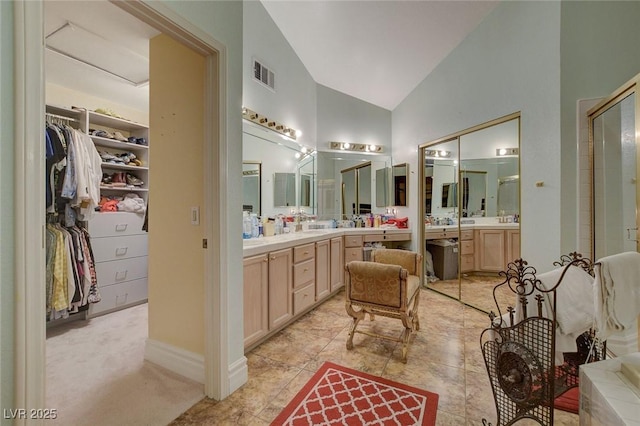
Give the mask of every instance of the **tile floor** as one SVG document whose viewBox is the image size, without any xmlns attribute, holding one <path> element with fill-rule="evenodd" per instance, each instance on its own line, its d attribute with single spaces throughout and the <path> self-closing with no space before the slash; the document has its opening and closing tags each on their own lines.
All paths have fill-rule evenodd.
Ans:
<svg viewBox="0 0 640 426">
<path fill-rule="evenodd" d="M 344 309 L 344 294 L 341 292 L 247 354 L 249 373 L 249 381 L 228 398 L 219 402 L 205 398 L 173 421 L 171 425 L 268 425 L 302 387 L 324 361 L 329 361 L 431 391 L 439 394 L 437 425 L 482 425 L 483 417 L 495 424 L 495 407 L 479 344 L 480 334 L 488 324 L 487 315 L 430 290 L 422 290 L 420 309 L 421 328 L 409 348 L 407 364 L 400 362 L 401 351 L 398 344 L 358 334 L 354 339 L 354 349 L 348 352 L 345 347 L 350 320 Z M 367 326 L 401 332 L 401 322 L 379 317 Z M 578 416 L 555 410 L 555 425 L 579 425 Z M 517 425 L 538 423 L 523 421 Z"/>
</svg>

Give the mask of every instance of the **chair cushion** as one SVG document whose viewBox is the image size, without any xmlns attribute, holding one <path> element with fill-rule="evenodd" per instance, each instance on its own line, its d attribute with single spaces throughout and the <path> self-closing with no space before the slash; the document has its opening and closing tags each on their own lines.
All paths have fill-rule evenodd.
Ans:
<svg viewBox="0 0 640 426">
<path fill-rule="evenodd" d="M 407 250 L 391 249 L 380 249 L 374 251 L 373 256 L 374 262 L 386 264 L 399 265 L 408 271 L 409 275 L 416 275 L 416 253 Z"/>
<path fill-rule="evenodd" d="M 402 273 L 402 268 L 397 265 L 389 265 L 372 262 L 351 261 L 347 266 L 350 283 L 348 290 L 347 298 L 351 300 L 391 307 L 398 308 L 402 307 L 402 297 L 400 290 Z"/>
</svg>

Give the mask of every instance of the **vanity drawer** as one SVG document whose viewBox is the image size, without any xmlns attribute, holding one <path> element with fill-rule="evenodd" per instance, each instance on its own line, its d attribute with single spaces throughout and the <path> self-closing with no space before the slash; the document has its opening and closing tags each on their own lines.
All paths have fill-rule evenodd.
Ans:
<svg viewBox="0 0 640 426">
<path fill-rule="evenodd" d="M 473 254 L 462 254 L 461 257 L 461 269 L 460 267 L 461 272 L 466 272 L 474 270 L 474 259 L 475 259 Z"/>
<path fill-rule="evenodd" d="M 88 229 L 92 238 L 116 236 L 147 234 L 142 229 L 144 221 L 144 215 L 140 215 L 130 212 L 103 212 L 95 214 L 88 224 Z"/>
<path fill-rule="evenodd" d="M 363 252 L 362 247 L 352 248 L 354 247 L 350 248 L 345 248 L 344 254 L 345 260 L 345 264 L 351 261 L 362 261 L 363 259 Z"/>
<path fill-rule="evenodd" d="M 315 257 L 315 243 L 307 244 L 295 247 L 293 248 L 294 255 L 293 259 L 294 263 L 298 263 Z"/>
<path fill-rule="evenodd" d="M 427 230 L 425 233 L 425 240 L 440 239 L 446 239 L 457 238 L 459 237 L 457 229 L 435 229 L 431 230 Z"/>
<path fill-rule="evenodd" d="M 147 277 L 148 265 L 148 256 L 142 256 L 133 258 L 103 262 L 96 262 L 95 268 L 98 282 L 101 287 L 123 282 L 135 280 Z"/>
<path fill-rule="evenodd" d="M 363 236 L 361 235 L 349 235 L 351 236 L 346 236 L 344 237 L 345 241 L 345 247 L 362 247 L 363 243 Z"/>
<path fill-rule="evenodd" d="M 460 239 L 464 241 L 465 240 L 473 240 L 474 231 L 472 230 L 461 230 L 460 235 Z"/>
<path fill-rule="evenodd" d="M 116 260 L 142 256 L 147 256 L 147 234 L 143 235 L 138 235 L 104 238 L 96 238 L 91 240 L 93 252 L 96 262 Z"/>
<path fill-rule="evenodd" d="M 364 236 L 364 242 L 369 242 L 390 241 L 411 241 L 411 233 L 396 233 L 388 234 L 384 233 L 382 234 L 370 234 Z"/>
<path fill-rule="evenodd" d="M 315 259 L 311 259 L 297 264 L 293 265 L 293 287 L 296 288 L 310 282 L 315 280 Z"/>
<path fill-rule="evenodd" d="M 460 251 L 462 255 L 473 254 L 474 252 L 474 241 L 472 240 L 462 240 L 464 241 L 460 241 Z"/>
<path fill-rule="evenodd" d="M 147 278 L 143 279 L 120 283 L 104 287 L 99 287 L 99 291 L 101 298 L 101 302 L 90 304 L 89 309 L 89 316 L 93 316 L 104 313 L 124 307 L 128 305 L 138 304 L 147 300 Z"/>
<path fill-rule="evenodd" d="M 310 283 L 310 284 L 300 289 L 295 291 L 293 295 L 293 314 L 296 315 L 303 311 L 307 308 L 314 304 L 315 300 L 315 288 L 314 283 Z"/>
</svg>

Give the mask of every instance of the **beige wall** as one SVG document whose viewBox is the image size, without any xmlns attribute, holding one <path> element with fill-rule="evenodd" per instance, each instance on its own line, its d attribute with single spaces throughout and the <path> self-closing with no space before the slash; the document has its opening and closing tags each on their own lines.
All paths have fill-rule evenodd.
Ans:
<svg viewBox="0 0 640 426">
<path fill-rule="evenodd" d="M 70 108 L 74 106 L 85 108 L 92 110 L 99 108 L 108 108 L 125 118 L 132 121 L 143 124 L 148 124 L 148 111 L 143 111 L 131 108 L 127 106 L 82 92 L 70 89 L 66 87 L 50 83 L 46 83 L 45 101 L 47 104 Z"/>
<path fill-rule="evenodd" d="M 205 70 L 205 59 L 164 34 L 150 40 L 150 128 L 149 267 L 149 338 L 199 354 L 204 354 L 204 272 L 202 241 L 204 230 L 203 225 L 191 225 L 190 214 L 192 206 L 200 206 L 201 217 L 205 217 L 203 193 L 203 117 Z"/>
</svg>

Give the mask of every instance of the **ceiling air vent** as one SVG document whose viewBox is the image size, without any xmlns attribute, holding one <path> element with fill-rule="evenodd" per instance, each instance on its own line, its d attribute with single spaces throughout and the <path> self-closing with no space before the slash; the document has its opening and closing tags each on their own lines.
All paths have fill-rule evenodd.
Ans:
<svg viewBox="0 0 640 426">
<path fill-rule="evenodd" d="M 256 60 L 254 58 L 253 65 L 253 72 L 254 79 L 270 88 L 275 91 L 275 77 L 274 72 Z"/>
</svg>

